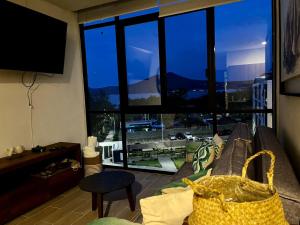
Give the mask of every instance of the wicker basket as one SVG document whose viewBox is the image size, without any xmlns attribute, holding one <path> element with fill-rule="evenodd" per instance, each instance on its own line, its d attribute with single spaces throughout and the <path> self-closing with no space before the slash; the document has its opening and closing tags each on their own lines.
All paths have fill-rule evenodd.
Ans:
<svg viewBox="0 0 300 225">
<path fill-rule="evenodd" d="M 285 218 L 281 201 L 277 192 L 273 185 L 273 180 L 275 157 L 271 151 L 264 150 L 247 159 L 242 171 L 242 176 L 214 176 L 203 178 L 199 183 L 194 183 L 188 179 L 184 179 L 184 182 L 191 186 L 194 191 L 194 196 L 193 203 L 194 209 L 189 218 L 189 225 L 288 225 Z M 263 184 L 246 178 L 247 169 L 250 162 L 259 155 L 264 155 L 265 153 L 271 157 L 271 164 L 268 174 L 267 172 L 268 184 Z"/>
<path fill-rule="evenodd" d="M 95 157 L 91 158 L 84 158 L 85 175 L 86 177 L 92 175 L 96 173 L 100 173 L 102 170 L 102 161 L 99 155 Z"/>
</svg>

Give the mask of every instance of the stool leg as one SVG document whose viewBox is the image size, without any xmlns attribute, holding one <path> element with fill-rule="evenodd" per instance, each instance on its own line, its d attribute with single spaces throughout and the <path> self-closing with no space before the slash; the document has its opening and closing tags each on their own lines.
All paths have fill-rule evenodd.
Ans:
<svg viewBox="0 0 300 225">
<path fill-rule="evenodd" d="M 92 193 L 92 211 L 96 210 L 97 208 L 97 193 Z"/>
<path fill-rule="evenodd" d="M 98 218 L 103 218 L 103 194 L 100 194 L 99 192 L 98 197 Z"/>
<path fill-rule="evenodd" d="M 135 201 L 133 197 L 132 188 L 132 186 L 130 185 L 126 187 L 126 190 L 129 203 L 131 211 L 135 211 Z"/>
</svg>

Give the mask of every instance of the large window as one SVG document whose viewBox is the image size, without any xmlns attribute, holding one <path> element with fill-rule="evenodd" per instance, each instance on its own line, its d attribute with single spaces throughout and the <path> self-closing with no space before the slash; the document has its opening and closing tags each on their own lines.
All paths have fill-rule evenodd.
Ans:
<svg viewBox="0 0 300 225">
<path fill-rule="evenodd" d="M 206 23 L 206 12 L 204 11 L 195 12 L 171 17 L 165 19 L 166 45 L 167 87 L 168 103 L 172 105 L 203 105 L 201 106 L 207 105 L 208 95 L 208 80 L 206 72 L 207 70 L 207 56 Z"/>
<path fill-rule="evenodd" d="M 161 105 L 160 82 L 159 50 L 158 39 L 158 32 L 157 21 L 153 22 L 144 23 L 127 26 L 125 28 L 125 38 L 126 42 L 125 46 L 126 50 L 127 75 L 128 87 L 128 101 L 129 105 Z"/>
<path fill-rule="evenodd" d="M 218 7 L 171 16 L 159 19 L 157 8 L 85 24 L 81 28 L 84 40 L 84 57 L 86 58 L 87 116 L 89 135 L 97 136 L 104 165 L 109 165 L 172 172 L 178 171 L 200 144 L 217 133 L 227 139 L 237 122 L 247 123 L 252 132 L 260 125 L 273 126 L 273 99 L 274 87 L 272 41 L 272 0 L 245 0 L 240 2 Z"/>
<path fill-rule="evenodd" d="M 119 109 L 120 102 L 118 72 L 117 56 L 116 49 L 116 39 L 115 26 L 108 26 L 99 28 L 87 30 L 85 32 L 85 45 L 87 65 L 87 69 L 88 97 L 89 97 L 88 106 L 90 110 L 99 110 L 104 111 L 111 110 L 115 110 Z"/>
<path fill-rule="evenodd" d="M 272 62 L 272 0 L 247 0 L 239 3 L 231 4 L 215 8 L 216 63 L 217 105 L 219 109 L 231 110 L 244 109 L 272 109 L 272 81 L 273 77 Z"/>
<path fill-rule="evenodd" d="M 87 71 L 87 84 L 88 90 L 86 90 L 88 99 L 87 106 L 87 118 L 88 124 L 91 124 L 89 131 L 89 134 L 97 137 L 102 156 L 103 164 L 106 165 L 123 166 L 123 151 L 121 125 L 120 112 L 120 101 L 118 71 L 116 36 L 115 25 L 110 25 L 92 29 L 88 29 L 84 30 L 86 59 L 87 63 L 86 69 Z M 106 23 L 102 21 L 86 24 L 85 27 L 92 25 Z M 105 22 L 113 21 L 111 18 Z"/>
</svg>

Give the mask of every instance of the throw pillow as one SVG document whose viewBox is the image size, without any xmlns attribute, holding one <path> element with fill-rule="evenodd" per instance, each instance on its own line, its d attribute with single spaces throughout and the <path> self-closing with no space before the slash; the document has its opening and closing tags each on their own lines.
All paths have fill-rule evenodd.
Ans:
<svg viewBox="0 0 300 225">
<path fill-rule="evenodd" d="M 224 140 L 217 134 L 215 134 L 214 138 L 213 136 L 213 141 L 215 144 L 216 145 L 215 152 L 216 159 L 219 159 L 221 156 L 222 152 L 224 148 Z"/>
<path fill-rule="evenodd" d="M 141 210 L 143 217 L 143 225 L 182 225 L 185 218 L 191 214 L 193 210 L 193 190 L 190 190 L 185 191 L 176 193 L 160 195 L 142 199 L 140 200 Z"/>
<path fill-rule="evenodd" d="M 211 142 L 207 141 L 203 141 L 202 143 L 195 152 L 193 158 L 193 167 L 194 173 L 199 173 L 200 171 L 204 170 L 213 162 L 215 155 L 215 151 L 216 145 Z"/>
<path fill-rule="evenodd" d="M 183 182 L 182 181 L 181 179 L 177 180 L 176 180 L 163 186 L 159 191 L 154 194 L 159 195 L 163 193 L 162 191 L 163 189 L 172 188 L 182 187 L 184 188 L 188 186 Z M 187 177 L 190 180 L 195 181 L 200 178 L 207 175 L 210 172 L 206 170 L 203 170 L 196 174 L 193 174 Z"/>
<path fill-rule="evenodd" d="M 184 191 L 191 189 L 191 187 L 189 186 L 181 187 L 183 186 L 178 186 L 176 187 L 171 187 L 165 188 L 161 190 L 161 193 L 164 194 L 176 193 Z M 202 173 L 200 171 L 200 173 L 189 176 L 188 179 L 189 179 L 195 182 L 195 183 L 199 182 L 202 178 L 207 177 L 211 175 L 212 169 L 211 169 L 207 170 L 207 171 L 206 175 L 200 175 L 200 176 L 198 175 Z"/>
</svg>

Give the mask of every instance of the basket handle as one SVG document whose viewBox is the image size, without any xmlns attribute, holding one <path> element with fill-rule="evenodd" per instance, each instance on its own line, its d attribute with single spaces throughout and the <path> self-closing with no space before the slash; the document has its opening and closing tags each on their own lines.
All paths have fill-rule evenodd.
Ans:
<svg viewBox="0 0 300 225">
<path fill-rule="evenodd" d="M 215 189 L 207 187 L 198 183 L 196 183 L 192 181 L 187 178 L 183 178 L 182 181 L 191 187 L 194 192 L 195 193 L 201 196 L 205 193 L 209 198 L 214 198 L 218 200 L 219 200 L 220 204 L 222 208 L 225 212 L 228 212 L 228 208 L 226 204 L 225 203 L 225 198 L 224 194 L 221 193 Z"/>
<path fill-rule="evenodd" d="M 248 167 L 250 162 L 256 158 L 261 155 L 269 155 L 271 159 L 271 162 L 269 170 L 267 173 L 267 176 L 269 188 L 272 191 L 274 191 L 273 179 L 274 175 L 275 160 L 275 156 L 272 151 L 267 150 L 263 150 L 259 152 L 248 158 L 245 163 L 242 170 L 242 178 L 245 179 L 246 177 Z"/>
<path fill-rule="evenodd" d="M 196 184 L 196 183 L 192 181 L 187 178 L 183 178 L 182 181 L 186 184 L 190 186 L 193 190 L 194 192 L 201 195 L 200 191 L 199 190 L 201 190 L 203 192 L 211 194 L 220 195 L 221 193 L 214 189 L 206 187 L 206 186 L 200 184 Z"/>
</svg>

